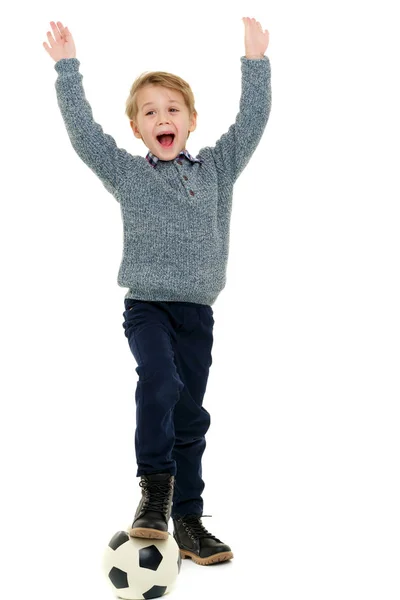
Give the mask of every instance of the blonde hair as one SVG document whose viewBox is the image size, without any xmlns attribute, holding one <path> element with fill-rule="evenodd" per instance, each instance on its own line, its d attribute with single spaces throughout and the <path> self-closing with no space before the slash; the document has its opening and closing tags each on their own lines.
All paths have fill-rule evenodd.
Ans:
<svg viewBox="0 0 400 600">
<path fill-rule="evenodd" d="M 125 113 L 129 119 L 137 123 L 137 116 L 138 112 L 137 97 L 138 91 L 146 85 L 159 85 L 163 87 L 181 92 L 183 96 L 185 104 L 189 111 L 189 118 L 197 116 L 197 112 L 194 106 L 195 101 L 193 93 L 190 86 L 185 80 L 178 76 L 164 71 L 156 71 L 150 72 L 146 71 L 136 78 L 130 89 L 129 97 L 126 102 L 126 108 Z M 190 132 L 187 133 L 189 138 Z"/>
</svg>

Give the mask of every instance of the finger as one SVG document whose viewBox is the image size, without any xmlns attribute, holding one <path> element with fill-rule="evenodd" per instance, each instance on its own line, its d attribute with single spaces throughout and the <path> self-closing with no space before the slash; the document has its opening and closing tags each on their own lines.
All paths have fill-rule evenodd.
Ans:
<svg viewBox="0 0 400 600">
<path fill-rule="evenodd" d="M 57 25 L 61 33 L 61 35 L 65 37 L 66 33 L 68 32 L 68 28 L 63 26 L 61 22 L 59 21 L 58 20 Z"/>
<path fill-rule="evenodd" d="M 56 41 L 59 42 L 61 41 L 61 36 L 59 31 L 55 23 L 54 22 L 50 22 L 53 32 L 54 36 Z"/>
<path fill-rule="evenodd" d="M 47 34 L 48 39 L 51 48 L 56 45 L 56 40 L 52 37 L 51 32 L 48 31 Z"/>
</svg>

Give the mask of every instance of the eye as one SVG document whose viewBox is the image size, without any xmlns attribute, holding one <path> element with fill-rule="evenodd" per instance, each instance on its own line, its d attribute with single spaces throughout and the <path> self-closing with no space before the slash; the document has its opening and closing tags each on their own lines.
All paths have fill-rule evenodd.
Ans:
<svg viewBox="0 0 400 600">
<path fill-rule="evenodd" d="M 180 111 L 174 108 L 169 109 L 172 110 L 176 110 L 174 111 L 178 112 Z M 148 111 L 150 112 L 146 113 L 146 116 L 151 113 L 155 111 Z"/>
</svg>

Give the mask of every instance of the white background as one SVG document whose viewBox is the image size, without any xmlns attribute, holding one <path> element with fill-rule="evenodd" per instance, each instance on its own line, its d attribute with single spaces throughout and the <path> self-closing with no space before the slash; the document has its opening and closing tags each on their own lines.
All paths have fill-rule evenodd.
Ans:
<svg viewBox="0 0 400 600">
<path fill-rule="evenodd" d="M 128 152 L 145 156 L 148 148 L 134 137 L 124 110 L 131 83 L 143 71 L 166 70 L 187 79 L 194 91 L 199 125 L 187 142 L 193 156 L 205 145 L 213 145 L 236 119 L 241 91 L 240 56 L 244 55 L 244 16 L 255 17 L 270 33 L 269 57 L 272 69 L 272 108 L 265 134 L 234 189 L 227 285 L 213 306 L 215 321 L 213 359 L 204 405 L 212 416 L 203 462 L 205 526 L 233 548 L 235 559 L 210 569 L 185 560 L 173 598 L 190 600 L 251 597 L 272 600 L 400 599 L 399 377 L 400 327 L 399 43 L 393 2 L 249 1 L 235 5 L 213 2 L 93 2 L 49 0 L 15 5 L 2 15 L 1 62 L 2 200 L 0 204 L 1 296 L 1 540 L 3 551 L 0 594 L 3 599 L 26 597 L 56 600 L 113 597 L 99 568 L 103 551 L 113 534 L 131 523 L 140 496 L 134 452 L 136 365 L 122 327 L 125 289 L 116 284 L 123 239 L 120 206 L 72 149 L 56 100 L 54 63 L 43 47 L 50 20 L 60 20 L 74 35 L 84 87 L 96 121 Z"/>
</svg>

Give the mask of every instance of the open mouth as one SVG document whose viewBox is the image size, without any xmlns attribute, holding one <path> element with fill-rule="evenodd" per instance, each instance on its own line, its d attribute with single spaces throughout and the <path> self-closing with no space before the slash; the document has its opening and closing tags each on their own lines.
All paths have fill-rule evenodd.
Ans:
<svg viewBox="0 0 400 600">
<path fill-rule="evenodd" d="M 161 146 L 165 147 L 167 148 L 172 146 L 174 142 L 175 135 L 173 134 L 162 134 L 156 137 Z"/>
</svg>

